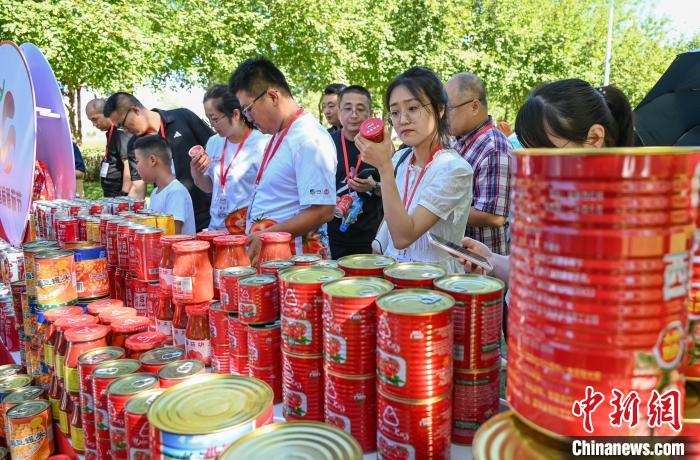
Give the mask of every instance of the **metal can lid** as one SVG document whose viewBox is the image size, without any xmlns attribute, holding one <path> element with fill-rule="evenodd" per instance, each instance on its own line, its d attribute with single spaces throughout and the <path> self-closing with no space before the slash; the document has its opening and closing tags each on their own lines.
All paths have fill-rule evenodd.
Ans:
<svg viewBox="0 0 700 460">
<path fill-rule="evenodd" d="M 118 317 L 113 319 L 110 325 L 114 332 L 123 333 L 135 332 L 143 329 L 149 326 L 150 321 L 147 317 L 143 316 L 126 316 L 122 317 Z"/>
<path fill-rule="evenodd" d="M 133 374 L 127 375 L 118 378 L 108 385 L 107 390 L 109 394 L 125 396 L 138 393 L 142 391 L 149 390 L 158 384 L 159 380 L 155 375 L 148 373 L 137 373 Z"/>
<path fill-rule="evenodd" d="M 129 307 L 114 307 L 100 311 L 98 316 L 100 321 L 104 323 L 111 324 L 112 321 L 117 318 L 127 316 L 136 316 L 137 314 L 136 309 Z"/>
<path fill-rule="evenodd" d="M 315 262 L 321 260 L 321 256 L 320 256 L 316 254 L 300 254 L 296 255 L 293 255 L 290 259 L 290 261 L 295 262 Z"/>
<path fill-rule="evenodd" d="M 25 387 L 30 385 L 32 381 L 32 377 L 28 375 L 24 374 L 18 374 L 14 375 L 11 375 L 0 379 L 0 393 L 2 393 L 19 388 Z"/>
<path fill-rule="evenodd" d="M 439 313 L 450 309 L 455 305 L 455 300 L 447 294 L 426 289 L 400 289 L 388 293 L 378 297 L 376 302 L 378 307 L 382 310 L 393 313 L 403 315 L 422 315 Z"/>
<path fill-rule="evenodd" d="M 319 260 L 313 263 L 310 265 L 315 266 L 322 267 L 339 268 L 339 265 L 337 261 L 333 260 Z"/>
<path fill-rule="evenodd" d="M 442 277 L 434 281 L 434 286 L 449 292 L 469 294 L 487 294 L 505 290 L 505 283 L 497 278 L 483 275 L 467 274 L 455 274 Z"/>
<path fill-rule="evenodd" d="M 345 275 L 344 271 L 340 269 L 314 266 L 301 266 L 299 267 L 292 267 L 280 272 L 280 280 L 290 283 L 303 284 L 316 284 L 328 282 L 343 278 Z"/>
<path fill-rule="evenodd" d="M 49 259 L 55 259 L 65 257 L 69 257 L 67 256 L 73 257 L 73 251 L 57 250 L 51 250 L 53 251 L 43 252 L 35 256 L 35 259 L 42 259 L 40 260 Z"/>
<path fill-rule="evenodd" d="M 94 316 L 83 314 L 73 315 L 63 316 L 57 319 L 54 323 L 55 328 L 61 331 L 66 331 L 71 328 L 82 326 L 92 325 L 96 324 L 98 319 Z"/>
<path fill-rule="evenodd" d="M 20 388 L 12 391 L 5 396 L 2 400 L 2 404 L 14 404 L 14 405 L 22 403 L 22 402 L 34 400 L 39 398 L 45 393 L 44 389 L 38 386 L 28 386 L 26 387 Z"/>
<path fill-rule="evenodd" d="M 270 274 L 262 274 L 258 275 L 253 275 L 244 277 L 238 280 L 238 284 L 242 286 L 261 286 L 266 285 L 275 284 L 277 280 L 275 276 Z"/>
<path fill-rule="evenodd" d="M 322 288 L 324 294 L 334 297 L 353 298 L 360 298 L 377 297 L 392 291 L 394 287 L 392 283 L 384 279 L 373 277 L 350 277 L 341 279 L 324 284 Z"/>
<path fill-rule="evenodd" d="M 363 451 L 357 440 L 339 428 L 325 423 L 316 422 L 294 421 L 296 422 L 275 423 L 261 427 L 242 437 L 226 449 L 221 455 L 220 459 L 225 460 L 263 458 L 279 458 L 286 457 L 289 452 L 303 452 L 303 458 L 310 460 L 359 460 L 363 458 Z"/>
<path fill-rule="evenodd" d="M 39 251 L 47 249 L 58 248 L 60 244 L 55 240 L 37 240 L 35 241 L 28 242 L 22 245 L 23 252 L 30 252 L 30 253 Z"/>
<path fill-rule="evenodd" d="M 221 277 L 234 277 L 238 278 L 239 277 L 252 275 L 257 273 L 257 270 L 255 268 L 247 266 L 234 266 L 236 267 L 231 267 L 221 270 L 219 273 Z"/>
<path fill-rule="evenodd" d="M 102 347 L 91 350 L 84 353 L 79 356 L 78 361 L 78 365 L 94 365 L 109 361 L 116 360 L 125 356 L 125 351 L 123 348 L 114 346 L 110 346 L 106 347 Z"/>
<path fill-rule="evenodd" d="M 91 372 L 94 379 L 114 379 L 126 375 L 131 374 L 139 370 L 140 366 L 140 362 L 138 360 L 130 359 L 115 359 L 117 360 L 107 361 L 100 364 Z"/>
<path fill-rule="evenodd" d="M 137 415 L 145 415 L 152 404 L 166 389 L 156 388 L 140 392 L 128 400 L 125 406 L 125 412 Z"/>
<path fill-rule="evenodd" d="M 261 264 L 261 268 L 278 269 L 285 269 L 294 266 L 294 262 L 290 260 L 274 260 L 272 261 L 268 261 Z"/>
<path fill-rule="evenodd" d="M 445 269 L 438 265 L 434 264 L 415 262 L 405 262 L 395 264 L 384 269 L 384 275 L 395 279 L 410 280 L 416 280 L 435 279 L 446 275 Z"/>
<path fill-rule="evenodd" d="M 58 307 L 44 311 L 44 320 L 52 323 L 62 316 L 79 315 L 83 313 L 83 308 L 76 306 L 64 306 L 62 307 Z"/>
<path fill-rule="evenodd" d="M 210 311 L 219 312 L 219 311 L 223 311 L 222 309 L 222 305 L 220 301 L 213 301 L 208 304 L 208 306 Z"/>
<path fill-rule="evenodd" d="M 104 299 L 100 299 L 88 304 L 87 308 L 89 313 L 92 315 L 98 315 L 102 311 L 109 308 L 118 307 L 124 307 L 124 303 L 121 299 L 106 298 Z"/>
<path fill-rule="evenodd" d="M 154 401 L 148 412 L 148 419 L 152 426 L 161 431 L 168 433 L 190 435 L 207 434 L 225 431 L 251 423 L 268 410 L 272 410 L 273 398 L 272 388 L 266 383 L 256 378 L 232 375 L 208 374 L 193 377 L 169 389 Z"/>
<path fill-rule="evenodd" d="M 40 399 L 38 400 L 26 401 L 12 408 L 6 413 L 6 417 L 12 419 L 18 419 L 30 417 L 37 415 L 47 410 L 50 406 L 49 401 Z"/>
<path fill-rule="evenodd" d="M 396 263 L 395 259 L 387 256 L 371 254 L 359 254 L 357 255 L 353 255 L 341 257 L 337 262 L 340 268 L 359 269 L 373 269 L 387 267 L 395 264 Z"/>
<path fill-rule="evenodd" d="M 159 331 L 147 331 L 132 335 L 125 340 L 125 345 L 128 350 L 139 351 L 149 350 L 164 344 L 167 339 L 166 335 Z"/>
<path fill-rule="evenodd" d="M 684 415 L 683 417 L 684 423 L 700 424 L 700 382 L 686 382 L 686 391 L 684 405 Z"/>
<path fill-rule="evenodd" d="M 143 228 L 139 228 L 136 230 L 136 234 L 139 235 L 146 235 L 161 234 L 163 233 L 163 229 L 150 227 L 147 227 Z"/>
<path fill-rule="evenodd" d="M 167 380 L 174 380 L 183 379 L 201 373 L 205 368 L 205 364 L 199 360 L 193 359 L 186 360 L 177 360 L 170 362 L 161 368 L 158 372 L 158 377 Z"/>
<path fill-rule="evenodd" d="M 196 252 L 199 251 L 207 251 L 211 245 L 208 241 L 198 240 L 192 240 L 190 241 L 184 241 L 175 243 L 172 245 L 172 249 L 176 254 Z"/>
<path fill-rule="evenodd" d="M 147 365 L 164 365 L 176 361 L 185 356 L 185 350 L 174 346 L 162 346 L 148 351 L 141 355 L 140 360 L 141 363 Z"/>
<path fill-rule="evenodd" d="M 64 336 L 67 341 L 72 343 L 81 342 L 87 342 L 97 340 L 106 337 L 110 330 L 109 326 L 97 324 L 90 325 L 82 325 L 65 330 Z M 89 318 L 97 319 L 96 318 L 88 315 Z"/>
<path fill-rule="evenodd" d="M 0 378 L 1 378 L 14 375 L 21 374 L 22 366 L 17 364 L 8 364 L 0 366 Z"/>
</svg>

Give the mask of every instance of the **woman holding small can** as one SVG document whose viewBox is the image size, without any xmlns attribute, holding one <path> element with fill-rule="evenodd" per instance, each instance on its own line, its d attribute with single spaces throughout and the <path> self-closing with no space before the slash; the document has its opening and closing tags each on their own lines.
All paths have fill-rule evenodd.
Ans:
<svg viewBox="0 0 700 460">
<path fill-rule="evenodd" d="M 264 149 L 268 139 L 242 116 L 240 103 L 236 97 L 230 93 L 225 85 L 217 85 L 207 90 L 203 101 L 205 113 L 212 127 L 217 132 L 208 141 L 205 150 L 194 155 L 191 161 L 191 171 L 195 183 L 202 191 L 213 194 L 210 209 L 211 218 L 209 229 L 226 229 L 233 234 L 244 234 L 247 208 L 251 201 L 257 173 L 263 158 Z"/>
<path fill-rule="evenodd" d="M 463 268 L 457 260 L 429 243 L 428 232 L 451 241 L 459 241 L 463 238 L 472 199 L 472 167 L 449 146 L 445 113 L 447 98 L 444 86 L 434 71 L 424 67 L 413 67 L 395 78 L 388 87 L 385 96 L 385 105 L 389 111 L 389 122 L 408 149 L 400 150 L 394 156 L 388 129 L 380 142 L 373 142 L 360 134 L 354 139 L 364 161 L 376 167 L 381 175 L 381 191 L 385 220 L 379 230 L 374 243 L 374 249 L 399 261 L 418 261 L 440 264 L 450 273 L 462 272 Z"/>
</svg>

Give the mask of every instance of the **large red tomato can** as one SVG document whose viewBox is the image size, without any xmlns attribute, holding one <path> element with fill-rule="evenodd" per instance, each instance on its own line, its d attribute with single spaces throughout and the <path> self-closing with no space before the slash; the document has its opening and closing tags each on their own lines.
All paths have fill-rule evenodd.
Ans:
<svg viewBox="0 0 700 460">
<path fill-rule="evenodd" d="M 247 325 L 238 321 L 238 313 L 229 313 L 228 334 L 229 347 L 231 355 L 248 356 L 248 334 Z"/>
<path fill-rule="evenodd" d="M 379 390 L 392 397 L 416 400 L 437 397 L 449 393 L 452 388 L 452 377 L 453 319 L 454 299 L 450 296 L 440 292 L 421 289 L 394 290 L 378 298 L 376 302 L 378 309 L 377 340 L 377 369 Z"/>
<path fill-rule="evenodd" d="M 256 367 L 279 367 L 281 363 L 281 324 L 279 320 L 271 323 L 257 324 L 250 324 L 247 328 L 249 365 Z"/>
<path fill-rule="evenodd" d="M 345 376 L 326 370 L 325 377 L 325 422 L 338 427 L 355 438 L 359 443 L 365 453 L 375 452 L 376 448 L 376 438 L 377 434 L 376 423 L 377 419 L 376 402 L 376 384 L 374 375 L 362 376 Z"/>
<path fill-rule="evenodd" d="M 452 441 L 456 443 L 471 445 L 476 430 L 490 418 L 499 413 L 500 379 L 500 363 L 492 369 L 479 372 L 466 371 L 458 369 L 454 370 L 453 416 L 452 429 Z"/>
<path fill-rule="evenodd" d="M 241 278 L 254 275 L 257 273 L 256 268 L 244 266 L 246 267 L 233 267 L 221 270 L 219 273 L 220 287 L 220 294 L 222 307 L 225 311 L 232 312 L 238 312 L 238 282 Z"/>
<path fill-rule="evenodd" d="M 418 288 L 432 289 L 434 280 L 438 279 L 446 275 L 445 269 L 438 265 L 425 263 L 413 262 L 402 262 L 386 267 L 383 272 L 384 278 L 393 283 L 397 289 Z"/>
<path fill-rule="evenodd" d="M 383 277 L 385 268 L 395 264 L 395 259 L 386 256 L 373 254 L 358 254 L 341 257 L 338 261 L 338 267 L 342 269 L 349 277 L 361 276 L 362 277 L 370 276 L 375 277 Z"/>
<path fill-rule="evenodd" d="M 227 347 L 229 344 L 228 332 L 229 328 L 229 313 L 222 308 L 221 302 L 212 302 L 209 306 L 209 322 L 210 340 L 212 346 L 222 346 Z"/>
<path fill-rule="evenodd" d="M 286 420 L 324 421 L 324 382 L 323 359 L 322 355 L 298 355 L 284 352 L 282 357 L 283 387 L 283 414 Z"/>
<path fill-rule="evenodd" d="M 276 278 L 272 275 L 253 275 L 238 280 L 237 287 L 239 321 L 246 324 L 271 322 L 276 320 L 279 316 L 279 296 Z"/>
</svg>

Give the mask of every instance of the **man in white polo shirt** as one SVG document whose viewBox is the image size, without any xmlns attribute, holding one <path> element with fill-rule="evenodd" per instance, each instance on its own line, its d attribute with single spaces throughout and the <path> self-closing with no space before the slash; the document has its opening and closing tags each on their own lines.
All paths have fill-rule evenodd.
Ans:
<svg viewBox="0 0 700 460">
<path fill-rule="evenodd" d="M 295 102 L 284 74 L 270 61 L 263 58 L 251 58 L 243 62 L 229 78 L 229 89 L 240 100 L 243 115 L 256 125 L 261 132 L 273 135 L 266 147 L 249 210 L 246 227 L 250 237 L 249 254 L 254 265 L 260 252 L 260 242 L 257 236 L 262 230 L 290 232 L 295 239 L 293 247 L 293 253 L 316 253 L 325 257 L 329 255 L 325 224 L 332 219 L 336 201 L 335 186 L 335 176 L 337 161 L 334 143 L 324 127 Z"/>
</svg>

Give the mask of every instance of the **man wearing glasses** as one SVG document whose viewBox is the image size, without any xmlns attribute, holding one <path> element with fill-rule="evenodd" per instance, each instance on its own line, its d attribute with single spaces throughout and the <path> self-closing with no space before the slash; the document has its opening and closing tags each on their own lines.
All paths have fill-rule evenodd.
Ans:
<svg viewBox="0 0 700 460">
<path fill-rule="evenodd" d="M 294 238 L 293 250 L 296 254 L 313 253 L 328 256 L 328 241 L 325 223 L 332 219 L 336 201 L 335 185 L 336 157 L 334 145 L 329 134 L 311 114 L 305 112 L 292 97 L 290 88 L 282 72 L 269 60 L 262 58 L 250 58 L 239 65 L 229 79 L 229 89 L 240 100 L 243 115 L 263 133 L 273 135 L 265 149 L 262 162 L 256 178 L 254 192 L 248 212 L 246 230 L 249 235 L 249 253 L 252 263 L 256 264 L 260 249 L 260 240 L 256 237 L 264 229 L 291 233 Z"/>
<path fill-rule="evenodd" d="M 483 81 L 478 76 L 468 73 L 459 73 L 449 80 L 446 85 L 448 100 L 447 112 L 450 134 L 456 137 L 454 148 L 471 165 L 474 172 L 473 181 L 473 200 L 465 235 L 482 242 L 495 253 L 505 255 L 509 253 L 508 241 L 506 235 L 510 201 L 510 181 L 512 169 L 511 148 L 506 136 L 495 127 L 492 117 L 488 115 L 487 96 Z"/>
<path fill-rule="evenodd" d="M 140 101 L 131 94 L 124 92 L 118 92 L 109 97 L 105 103 L 104 114 L 116 127 L 124 130 L 133 135 L 128 144 L 128 151 L 132 153 L 134 141 L 139 138 L 147 135 L 158 134 L 168 142 L 172 151 L 172 163 L 175 176 L 187 189 L 192 199 L 195 214 L 196 230 L 200 231 L 208 227 L 210 216 L 211 194 L 202 192 L 194 183 L 191 173 L 189 152 L 190 148 L 196 145 L 206 145 L 213 132 L 198 116 L 189 110 L 183 108 L 170 110 L 146 109 Z M 145 198 L 145 186 L 139 176 L 135 195 Z"/>
</svg>

